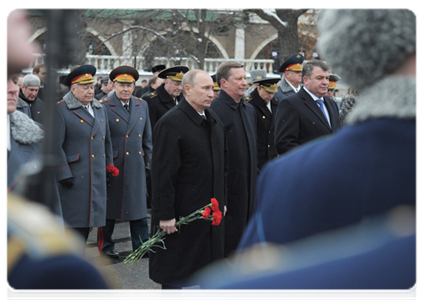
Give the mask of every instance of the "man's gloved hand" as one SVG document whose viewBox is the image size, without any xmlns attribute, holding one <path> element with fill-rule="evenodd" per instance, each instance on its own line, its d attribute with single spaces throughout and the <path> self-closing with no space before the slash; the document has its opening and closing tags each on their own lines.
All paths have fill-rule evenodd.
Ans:
<svg viewBox="0 0 423 300">
<path fill-rule="evenodd" d="M 71 178 L 66 178 L 59 181 L 59 183 L 68 188 L 70 188 L 74 185 L 73 178 L 74 177 L 69 177 Z"/>
</svg>

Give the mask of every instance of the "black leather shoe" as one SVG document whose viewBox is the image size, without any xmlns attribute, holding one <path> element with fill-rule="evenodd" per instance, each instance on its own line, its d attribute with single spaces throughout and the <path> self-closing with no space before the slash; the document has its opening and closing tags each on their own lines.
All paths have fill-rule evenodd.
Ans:
<svg viewBox="0 0 423 300">
<path fill-rule="evenodd" d="M 119 258 L 119 253 L 113 249 L 111 250 L 110 250 L 104 253 L 106 255 L 111 258 Z"/>
</svg>

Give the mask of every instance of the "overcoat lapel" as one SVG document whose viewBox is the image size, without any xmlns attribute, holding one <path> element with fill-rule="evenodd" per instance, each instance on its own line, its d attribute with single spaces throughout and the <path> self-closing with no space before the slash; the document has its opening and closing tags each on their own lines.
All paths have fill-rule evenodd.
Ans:
<svg viewBox="0 0 423 300">
<path fill-rule="evenodd" d="M 305 105 L 313 112 L 328 129 L 331 133 L 332 130 L 328 123 L 326 118 L 323 114 L 323 113 L 317 104 L 307 92 L 303 90 L 299 91 L 301 92 L 303 100 L 305 101 Z"/>
<path fill-rule="evenodd" d="M 325 104 L 327 108 L 329 115 L 329 119 L 330 117 L 331 124 L 336 124 L 337 120 L 339 123 L 339 114 L 335 109 L 335 112 L 332 105 L 329 105 L 328 101 L 325 100 Z M 335 108 L 336 109 L 338 109 L 337 105 Z M 332 126 L 333 128 L 333 125 Z"/>
<path fill-rule="evenodd" d="M 101 125 L 101 116 L 98 110 L 100 110 L 97 108 L 93 108 L 94 116 L 94 122 L 93 127 L 91 132 L 91 136 L 94 136 L 99 129 Z"/>
<path fill-rule="evenodd" d="M 132 96 L 130 103 L 131 108 L 130 109 L 131 113 L 129 119 L 129 123 L 127 127 L 126 134 L 129 134 L 132 130 L 137 122 L 140 120 L 141 108 L 139 102 L 133 97 Z"/>
<path fill-rule="evenodd" d="M 95 118 L 82 106 L 73 110 L 73 113 L 79 117 L 82 120 L 88 124 L 93 127 L 94 121 Z M 95 111 L 95 108 L 92 109 Z"/>
<path fill-rule="evenodd" d="M 122 105 L 122 104 L 118 98 L 117 98 L 115 93 L 113 93 L 109 98 L 110 107 L 111 111 L 118 115 L 121 119 L 127 123 L 129 123 L 130 114 L 126 110 Z"/>
<path fill-rule="evenodd" d="M 263 101 L 259 101 L 262 102 L 258 107 L 262 113 L 266 118 L 272 119 L 272 114 L 268 108 L 265 104 L 265 102 Z"/>
<path fill-rule="evenodd" d="M 170 110 L 172 108 L 176 105 L 173 99 L 167 92 L 164 88 L 164 84 L 163 84 L 159 87 L 158 87 L 156 91 L 159 95 L 159 101 L 166 107 Z"/>
</svg>

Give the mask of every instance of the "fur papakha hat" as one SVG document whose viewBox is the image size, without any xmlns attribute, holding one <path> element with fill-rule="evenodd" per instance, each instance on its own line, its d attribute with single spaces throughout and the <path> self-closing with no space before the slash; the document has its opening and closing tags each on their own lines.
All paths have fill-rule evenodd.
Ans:
<svg viewBox="0 0 423 300">
<path fill-rule="evenodd" d="M 416 50 L 416 16 L 411 10 L 377 9 L 358 9 L 356 10 L 322 10 L 317 21 L 318 30 L 320 35 L 317 45 L 318 50 L 322 57 L 343 80 L 352 87 L 359 89 L 370 85 L 384 76 L 398 68 L 405 59 Z"/>
</svg>

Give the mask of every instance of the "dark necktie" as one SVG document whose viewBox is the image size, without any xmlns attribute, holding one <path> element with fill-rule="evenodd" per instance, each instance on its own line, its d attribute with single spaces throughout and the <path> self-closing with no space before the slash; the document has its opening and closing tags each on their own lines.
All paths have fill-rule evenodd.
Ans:
<svg viewBox="0 0 423 300">
<path fill-rule="evenodd" d="M 124 104 L 124 107 L 127 111 L 129 114 L 129 105 L 128 104 Z"/>
</svg>

